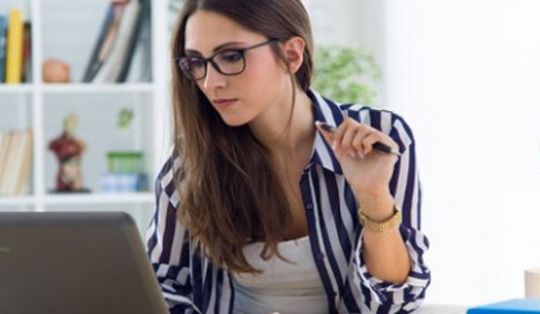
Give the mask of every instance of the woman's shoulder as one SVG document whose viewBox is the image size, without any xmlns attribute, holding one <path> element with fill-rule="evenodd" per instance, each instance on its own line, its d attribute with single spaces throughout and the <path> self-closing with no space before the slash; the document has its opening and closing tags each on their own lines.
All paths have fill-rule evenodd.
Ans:
<svg viewBox="0 0 540 314">
<path fill-rule="evenodd" d="M 168 154 L 166 156 L 165 160 L 162 164 L 160 171 L 158 173 L 156 180 L 156 184 L 159 184 L 161 188 L 165 189 L 170 186 L 175 184 L 173 180 L 174 176 L 178 171 L 180 167 L 181 163 L 180 157 L 178 155 L 173 149 L 170 149 Z"/>
<path fill-rule="evenodd" d="M 370 126 L 393 138 L 398 143 L 401 151 L 415 142 L 414 135 L 412 130 L 409 124 L 401 114 L 389 109 L 377 107 L 377 106 L 359 104 L 347 103 L 340 103 L 329 101 L 330 106 L 336 106 L 343 117 L 343 120 L 349 117 L 360 123 Z"/>
<path fill-rule="evenodd" d="M 340 109 L 344 116 L 345 117 L 349 117 L 363 124 L 366 124 L 381 131 L 386 134 L 390 134 L 395 127 L 402 127 L 410 130 L 410 128 L 404 117 L 400 114 L 389 109 L 385 109 L 371 106 L 356 104 L 339 104 Z"/>
<path fill-rule="evenodd" d="M 402 115 L 389 109 L 377 107 L 372 105 L 349 103 L 341 103 L 322 96 L 315 91 L 313 91 L 314 94 L 320 107 L 319 111 L 327 122 L 329 118 L 339 124 L 344 120 L 349 117 L 363 124 L 368 125 L 381 131 L 386 134 L 390 134 L 395 128 L 402 128 L 411 133 L 409 125 L 405 120 Z"/>
</svg>

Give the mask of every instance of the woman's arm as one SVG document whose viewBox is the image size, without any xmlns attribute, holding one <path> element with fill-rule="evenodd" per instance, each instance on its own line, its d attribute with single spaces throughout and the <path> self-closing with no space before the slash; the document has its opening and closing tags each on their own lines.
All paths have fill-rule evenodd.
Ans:
<svg viewBox="0 0 540 314">
<path fill-rule="evenodd" d="M 190 274 L 190 256 L 188 236 L 188 232 L 179 222 L 176 216 L 179 200 L 173 181 L 173 162 L 172 158 L 166 162 L 157 179 L 155 188 L 156 196 L 156 205 L 154 215 L 147 232 L 147 239 L 146 250 L 159 283 L 161 287 L 163 296 L 169 308 L 170 313 L 187 313 L 200 312 L 194 304 Z"/>
<path fill-rule="evenodd" d="M 355 296 L 360 297 L 366 311 L 379 313 L 409 313 L 418 307 L 423 301 L 426 290 L 430 283 L 430 272 L 423 260 L 423 256 L 430 246 L 428 240 L 420 231 L 421 192 L 416 159 L 414 138 L 411 129 L 401 117 L 389 111 L 355 106 L 346 107 L 348 118 L 341 123 L 334 133 L 328 133 L 321 129 L 328 143 L 333 147 L 334 153 L 339 161 L 345 177 L 354 194 L 363 214 L 369 219 L 375 221 L 384 221 L 392 216 L 394 205 L 402 211 L 402 224 L 381 234 L 375 234 L 361 226 L 359 238 L 350 268 L 350 279 L 362 291 Z M 399 159 L 395 155 L 373 151 L 372 144 L 380 142 L 401 153 Z"/>
<path fill-rule="evenodd" d="M 357 199 L 361 205 L 364 213 L 373 220 L 379 219 L 384 220 L 392 215 L 394 204 L 402 210 L 403 221 L 398 227 L 381 234 L 375 234 L 369 231 L 362 229 L 355 257 L 362 290 L 372 296 L 371 302 L 365 301 L 365 305 L 373 312 L 381 312 L 410 313 L 420 306 L 424 299 L 426 291 L 431 282 L 431 273 L 424 260 L 424 255 L 429 248 L 429 242 L 427 238 L 420 230 L 421 200 L 422 195 L 416 156 L 415 140 L 412 131 L 406 122 L 399 116 L 388 111 L 371 111 L 371 121 L 393 121 L 388 135 L 397 143 L 402 154 L 394 167 L 387 190 L 383 189 L 377 189 L 368 194 L 358 195 Z"/>
<path fill-rule="evenodd" d="M 367 269 L 370 274 L 384 281 L 397 284 L 401 284 L 405 282 L 409 274 L 411 268 L 410 259 L 404 240 L 399 231 L 399 225 L 382 233 L 377 233 L 365 230 L 363 236 L 364 247 L 362 252 L 365 260 Z M 374 193 L 370 195 L 363 195 L 355 194 L 362 205 L 362 210 L 371 213 L 368 217 L 371 221 L 380 222 L 388 220 L 394 213 L 394 199 L 388 190 L 384 190 L 379 193 Z"/>
</svg>

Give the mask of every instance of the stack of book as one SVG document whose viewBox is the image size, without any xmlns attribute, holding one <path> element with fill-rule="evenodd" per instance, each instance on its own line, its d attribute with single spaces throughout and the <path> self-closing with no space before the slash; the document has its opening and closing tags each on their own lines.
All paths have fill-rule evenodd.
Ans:
<svg viewBox="0 0 540 314">
<path fill-rule="evenodd" d="M 31 129 L 24 131 L 18 131 L 0 132 L 0 196 L 15 196 L 24 194 L 29 182 L 33 148 L 33 131 Z"/>
<path fill-rule="evenodd" d="M 23 82 L 31 82 L 31 23 L 27 21 L 23 21 L 22 10 L 15 8 L 10 11 L 9 16 L 0 14 L 0 83 L 16 84 Z"/>
<path fill-rule="evenodd" d="M 82 79 L 83 82 L 104 83 L 142 81 L 151 81 L 151 75 L 150 14 L 151 6 L 150 0 L 116 0 L 110 2 L 97 38 Z M 133 64 L 137 64 L 138 69 L 133 69 Z"/>
</svg>

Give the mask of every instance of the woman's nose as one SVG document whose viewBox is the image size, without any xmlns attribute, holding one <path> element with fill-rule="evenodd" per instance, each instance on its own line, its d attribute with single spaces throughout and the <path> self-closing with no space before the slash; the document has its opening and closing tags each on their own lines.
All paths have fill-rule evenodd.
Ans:
<svg viewBox="0 0 540 314">
<path fill-rule="evenodd" d="M 217 71 L 212 63 L 208 63 L 207 70 L 203 85 L 205 89 L 210 90 L 215 88 L 224 87 L 226 82 L 226 80 L 225 75 L 222 74 Z"/>
</svg>

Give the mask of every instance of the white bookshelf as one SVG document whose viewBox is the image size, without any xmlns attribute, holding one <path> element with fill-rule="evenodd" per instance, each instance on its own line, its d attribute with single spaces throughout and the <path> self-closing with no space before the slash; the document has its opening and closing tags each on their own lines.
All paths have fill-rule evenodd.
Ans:
<svg viewBox="0 0 540 314">
<path fill-rule="evenodd" d="M 33 86 L 32 84 L 22 83 L 24 84 L 12 85 L 0 84 L 0 94 L 17 94 L 32 93 L 33 91 Z"/>
<path fill-rule="evenodd" d="M 169 120 L 168 74 L 168 52 L 169 44 L 167 0 L 152 0 L 151 50 L 152 54 L 152 82 L 115 84 L 88 84 L 79 82 L 102 23 L 108 0 L 87 1 L 83 0 L 3 0 L 0 4 L 0 14 L 8 15 L 10 8 L 17 7 L 22 8 L 24 19 L 32 21 L 32 82 L 15 85 L 0 84 L 0 132 L 32 128 L 34 132 L 33 161 L 30 183 L 24 196 L 0 196 L 0 211 L 27 211 L 102 210 L 106 211 L 123 210 L 130 212 L 135 218 L 141 230 L 145 229 L 152 212 L 154 199 L 153 192 L 155 178 L 169 148 L 168 139 Z M 55 185 L 55 177 L 58 165 L 53 155 L 47 148 L 49 141 L 60 134 L 62 127 L 62 118 L 72 111 L 78 116 L 76 136 L 84 141 L 88 147 L 82 158 L 83 181 L 93 192 L 86 194 L 54 194 L 49 192 Z M 145 171 L 148 177 L 148 190 L 140 193 L 116 194 L 103 193 L 100 189 L 99 178 L 106 170 L 106 150 L 142 150 L 145 160 Z M 51 57 L 57 57 L 70 64 L 72 84 L 49 84 L 42 82 L 41 61 Z M 116 112 L 125 108 L 133 109 L 134 116 L 130 132 L 116 134 L 110 127 Z"/>
<path fill-rule="evenodd" d="M 74 83 L 69 85 L 63 84 L 47 84 L 42 87 L 42 92 L 46 94 L 55 93 L 152 93 L 155 89 L 154 83 L 140 83 L 118 84 L 94 84 Z"/>
</svg>

